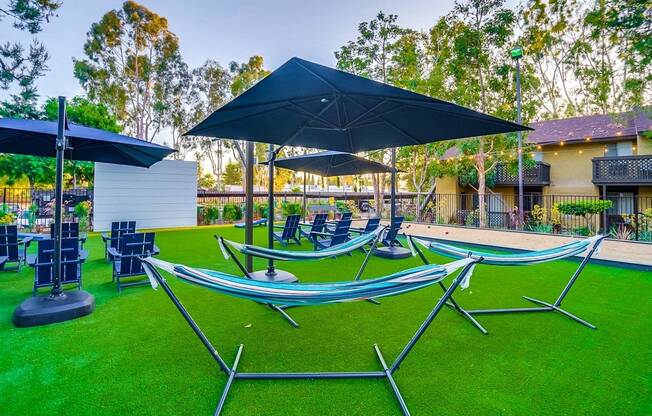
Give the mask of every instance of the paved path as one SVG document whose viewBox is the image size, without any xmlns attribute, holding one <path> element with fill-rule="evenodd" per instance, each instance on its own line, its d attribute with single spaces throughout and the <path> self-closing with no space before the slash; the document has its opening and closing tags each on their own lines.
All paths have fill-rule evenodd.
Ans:
<svg viewBox="0 0 652 416">
<path fill-rule="evenodd" d="M 521 232 L 514 232 L 497 230 L 447 226 L 431 224 L 405 223 L 402 228 L 404 233 L 418 235 L 456 242 L 466 242 L 500 247 L 530 250 L 537 250 L 559 246 L 581 238 L 564 236 Z M 599 259 L 648 266 L 652 267 L 652 244 L 629 241 L 615 240 L 608 239 L 604 242 L 599 254 L 595 257 Z"/>
</svg>

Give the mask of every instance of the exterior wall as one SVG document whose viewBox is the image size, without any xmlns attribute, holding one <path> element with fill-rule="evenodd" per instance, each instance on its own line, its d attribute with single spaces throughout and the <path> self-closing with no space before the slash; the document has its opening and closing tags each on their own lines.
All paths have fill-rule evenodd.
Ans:
<svg viewBox="0 0 652 416">
<path fill-rule="evenodd" d="M 605 156 L 604 149 L 606 142 L 585 142 L 587 143 L 559 145 L 559 144 L 544 146 L 542 150 L 543 156 L 543 161 L 550 164 L 550 186 L 545 191 L 546 194 L 564 195 L 564 194 L 589 195 L 599 195 L 599 190 L 592 182 L 593 177 L 592 166 L 592 158 Z"/>
<path fill-rule="evenodd" d="M 652 198 L 652 186 L 640 186 L 639 189 L 638 196 L 643 197 L 647 197 Z"/>
<path fill-rule="evenodd" d="M 648 138 L 643 136 L 639 134 L 637 140 L 637 147 L 636 154 L 641 155 L 647 155 L 652 154 L 652 138 Z"/>
<path fill-rule="evenodd" d="M 195 226 L 197 222 L 197 162 L 164 160 L 148 168 L 143 168 L 100 163 L 95 163 L 95 179 L 93 215 L 94 231 L 108 230 L 112 221 L 136 220 L 138 229 L 169 227 Z"/>
<path fill-rule="evenodd" d="M 436 194 L 457 194 L 461 192 L 459 184 L 457 177 L 449 176 L 444 177 L 436 179 Z"/>
</svg>

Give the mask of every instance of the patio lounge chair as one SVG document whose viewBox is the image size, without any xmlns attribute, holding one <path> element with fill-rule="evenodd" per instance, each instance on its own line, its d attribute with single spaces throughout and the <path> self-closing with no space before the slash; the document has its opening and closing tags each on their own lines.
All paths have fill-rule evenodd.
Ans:
<svg viewBox="0 0 652 416">
<path fill-rule="evenodd" d="M 61 262 L 60 281 L 62 285 L 74 284 L 80 291 L 82 284 L 82 264 L 85 258 L 79 248 L 80 243 L 78 238 L 62 238 L 61 243 Z M 31 255 L 27 261 L 28 265 L 34 268 L 35 272 L 34 279 L 33 294 L 36 295 L 38 288 L 49 287 L 53 286 L 54 272 L 54 239 L 38 240 L 37 252 L 36 255 Z"/>
<path fill-rule="evenodd" d="M 117 249 L 119 245 L 120 238 L 125 234 L 134 233 L 136 232 L 136 221 L 119 221 L 111 223 L 111 227 L 110 234 L 104 233 L 100 234 L 105 245 L 105 259 L 113 260 L 110 258 L 109 249 L 112 248 Z"/>
<path fill-rule="evenodd" d="M 332 233 L 315 233 L 316 236 L 323 237 L 323 239 L 315 239 L 313 242 L 315 251 L 333 247 L 346 242 L 349 238 L 349 231 L 352 220 L 348 219 L 349 220 L 342 220 L 338 221 L 335 228 Z M 351 252 L 346 252 L 347 255 L 351 256 Z"/>
<path fill-rule="evenodd" d="M 262 226 L 267 225 L 267 218 L 263 218 L 253 221 L 253 226 Z M 246 224 L 245 222 L 239 222 L 241 223 L 236 223 L 235 222 L 234 227 L 239 228 L 245 228 Z"/>
<path fill-rule="evenodd" d="M 326 221 L 326 231 L 332 233 L 337 225 L 338 221 L 342 221 L 351 220 L 352 218 L 352 212 L 342 212 L 339 219 L 330 221 Z"/>
<path fill-rule="evenodd" d="M 113 259 L 113 279 L 116 283 L 118 292 L 124 287 L 129 287 L 147 284 L 147 280 L 131 280 L 123 283 L 123 279 L 146 275 L 141 262 L 142 258 L 158 254 L 159 250 L 154 244 L 155 238 L 155 233 L 151 232 L 146 233 L 141 233 L 125 234 L 121 237 L 118 249 L 113 248 L 109 248 L 110 254 Z"/>
<path fill-rule="evenodd" d="M 312 223 L 300 224 L 301 225 L 310 226 L 310 230 L 306 231 L 300 227 L 299 230 L 299 238 L 304 237 L 313 242 L 317 237 L 315 233 L 321 233 L 324 229 L 328 215 L 329 214 L 323 213 L 321 214 L 316 214 L 314 218 Z"/>
<path fill-rule="evenodd" d="M 147 257 L 144 261 L 153 288 L 161 286 L 166 294 L 208 351 L 219 367 L 227 376 L 227 380 L 213 415 L 220 415 L 232 384 L 235 380 L 324 379 L 387 379 L 404 415 L 410 415 L 409 410 L 394 379 L 394 375 L 410 352 L 439 313 L 453 293 L 463 281 L 468 281 L 474 267 L 481 259 L 466 258 L 441 266 L 434 265 L 417 267 L 382 277 L 362 281 L 327 283 L 295 283 L 287 284 L 249 280 L 218 271 L 192 268 L 187 266 L 174 264 Z M 384 358 L 378 345 L 374 345 L 374 350 L 382 367 L 382 371 L 310 372 L 242 372 L 237 369 L 243 350 L 242 344 L 238 347 L 233 364 L 229 366 L 183 305 L 159 270 L 165 271 L 184 281 L 203 288 L 213 290 L 223 294 L 268 304 L 279 303 L 289 305 L 315 305 L 348 302 L 398 295 L 433 285 L 460 269 L 447 291 L 436 303 L 416 332 L 405 345 L 394 361 L 388 365 Z M 180 359 L 184 352 L 180 351 Z"/>
<path fill-rule="evenodd" d="M 404 218 L 403 216 L 397 216 L 387 230 L 385 234 L 380 241 L 382 245 L 389 247 L 398 246 L 403 246 L 397 238 L 399 232 L 401 228 Z"/>
<path fill-rule="evenodd" d="M 407 237 L 411 247 L 420 257 L 425 264 L 429 264 L 429 262 L 415 243 L 423 246 L 436 253 L 453 258 L 471 257 L 476 258 L 482 257 L 487 264 L 505 266 L 524 266 L 558 260 L 579 255 L 589 250 L 555 301 L 551 303 L 526 296 L 522 298 L 540 306 L 534 307 L 470 310 L 464 310 L 452 296 L 447 305 L 465 317 L 485 335 L 489 332 L 472 316 L 482 314 L 540 312 L 558 312 L 593 330 L 597 327 L 561 308 L 562 302 L 594 254 L 598 253 L 601 244 L 606 237 L 598 235 L 587 239 L 572 242 L 555 248 L 521 253 L 500 254 L 478 251 L 433 241 L 428 241 L 411 236 Z M 442 282 L 438 282 L 443 291 L 448 290 Z"/>
<path fill-rule="evenodd" d="M 80 243 L 80 247 L 83 248 L 84 243 L 86 242 L 87 236 L 85 233 L 80 233 L 79 228 L 79 223 L 73 222 L 65 222 L 61 224 L 62 226 L 62 233 L 61 238 L 78 238 Z M 54 239 L 54 228 L 55 224 L 51 222 L 50 227 L 50 238 Z"/>
<path fill-rule="evenodd" d="M 380 225 L 380 218 L 369 218 L 365 227 L 366 228 L 350 228 L 350 232 L 352 232 L 362 234 L 367 234 L 376 230 Z"/>
<path fill-rule="evenodd" d="M 4 258 L 4 262 L 0 262 L 0 270 L 8 270 L 6 267 L 7 263 L 16 263 L 16 266 L 11 268 L 12 270 L 19 271 L 21 264 L 25 262 L 27 250 L 32 240 L 32 237 L 26 237 L 22 239 L 18 239 L 18 230 L 16 225 L 0 225 L 0 259 Z"/>
<path fill-rule="evenodd" d="M 282 229 L 282 232 L 274 232 L 273 235 L 276 240 L 280 242 L 283 246 L 287 246 L 291 239 L 300 244 L 302 244 L 297 236 L 299 225 L 300 219 L 300 215 L 296 214 L 294 215 L 290 215 L 286 218 L 286 222 L 284 226 L 280 226 L 274 225 L 274 228 L 278 228 Z"/>
</svg>

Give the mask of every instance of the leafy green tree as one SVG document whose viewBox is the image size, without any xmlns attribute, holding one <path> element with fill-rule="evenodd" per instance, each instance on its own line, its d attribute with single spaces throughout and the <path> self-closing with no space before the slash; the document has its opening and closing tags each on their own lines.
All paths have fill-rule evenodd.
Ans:
<svg viewBox="0 0 652 416">
<path fill-rule="evenodd" d="M 93 103 L 85 97 L 76 96 L 69 100 L 66 106 L 67 118 L 69 122 L 90 127 L 98 128 L 104 130 L 119 133 L 122 129 L 115 117 L 105 105 Z M 77 187 L 79 183 L 91 184 L 94 177 L 94 164 L 91 162 L 65 160 L 65 172 L 69 175 L 73 188 Z M 49 98 L 45 103 L 43 107 L 43 118 L 54 121 L 58 119 L 58 100 L 55 98 Z"/>
<path fill-rule="evenodd" d="M 240 164 L 231 162 L 226 165 L 225 170 L 223 176 L 223 180 L 224 184 L 231 185 L 243 185 L 242 176 L 242 168 Z"/>
<path fill-rule="evenodd" d="M 14 83 L 19 88 L 19 92 L 10 96 L 10 101 L 3 100 L 0 104 L 0 115 L 5 117 L 22 118 L 37 118 L 36 101 L 38 97 L 35 84 L 35 80 L 44 74 L 48 69 L 46 64 L 49 57 L 45 46 L 34 39 L 27 50 L 23 44 L 12 42 L 5 42 L 0 45 L 0 90 L 8 90 Z M 9 0 L 5 6 L 0 5 L 0 21 L 8 18 L 13 20 L 12 26 L 17 30 L 26 31 L 33 35 L 39 33 L 45 24 L 53 17 L 60 6 L 61 2 L 49 0 Z"/>
<path fill-rule="evenodd" d="M 386 14 L 380 11 L 375 18 L 368 22 L 361 22 L 358 27 L 358 35 L 355 41 L 350 41 L 335 52 L 337 63 L 339 69 L 386 83 L 390 82 L 390 77 L 397 49 L 396 45 L 405 31 L 396 24 L 398 16 L 391 14 Z M 382 215 L 386 174 L 373 174 L 372 179 L 374 190 L 374 198 L 376 202 L 376 210 L 378 215 Z M 386 151 L 367 153 L 367 157 L 383 163 L 388 163 L 388 155 Z"/>
<path fill-rule="evenodd" d="M 50 186 L 54 183 L 55 171 L 55 166 L 51 158 L 36 157 L 27 155 L 22 155 L 4 154 L 0 156 L 0 176 L 5 176 L 7 185 L 12 185 L 17 181 L 23 178 L 27 178 L 30 188 L 34 189 L 38 186 Z"/>
<path fill-rule="evenodd" d="M 177 36 L 169 30 L 167 19 L 133 1 L 126 1 L 120 9 L 108 11 L 97 23 L 93 23 L 84 46 L 85 59 L 74 59 L 74 73 L 88 94 L 89 98 L 94 101 L 105 103 L 124 125 L 128 133 L 142 139 L 151 141 L 168 122 L 166 118 L 166 109 L 174 105 L 170 100 L 170 88 L 176 88 L 176 84 L 184 69 L 180 54 Z"/>
</svg>

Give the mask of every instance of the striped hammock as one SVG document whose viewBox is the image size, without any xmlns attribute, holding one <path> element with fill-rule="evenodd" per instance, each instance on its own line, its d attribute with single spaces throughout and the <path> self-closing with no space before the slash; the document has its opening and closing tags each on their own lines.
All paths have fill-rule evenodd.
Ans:
<svg viewBox="0 0 652 416">
<path fill-rule="evenodd" d="M 447 244 L 412 237 L 411 240 L 427 248 L 431 251 L 438 253 L 451 258 L 482 257 L 484 264 L 517 266 L 540 263 L 561 259 L 578 255 L 602 241 L 603 237 L 598 235 L 586 239 L 572 242 L 558 247 L 542 250 L 519 253 L 499 254 L 469 249 Z M 597 247 L 594 254 L 598 253 Z"/>
<path fill-rule="evenodd" d="M 428 265 L 412 268 L 383 277 L 359 281 L 324 283 L 292 283 L 288 284 L 251 280 L 213 270 L 192 268 L 187 266 L 175 264 L 149 257 L 141 260 L 151 266 L 169 272 L 184 281 L 228 295 L 267 304 L 300 305 L 315 305 L 356 301 L 397 295 L 426 287 L 439 282 L 447 276 L 475 261 L 468 258 L 459 260 L 443 265 Z M 154 289 L 159 286 L 150 269 L 146 265 L 145 270 Z M 466 275 L 471 277 L 473 265 Z"/>
<path fill-rule="evenodd" d="M 251 245 L 244 244 L 220 238 L 218 240 L 220 247 L 225 259 L 229 259 L 230 255 L 224 246 L 224 243 L 242 254 L 263 258 L 283 261 L 316 260 L 342 255 L 353 251 L 373 242 L 384 229 L 384 227 L 379 227 L 372 232 L 355 237 L 344 243 L 340 244 L 317 251 L 302 251 L 280 250 Z"/>
</svg>

